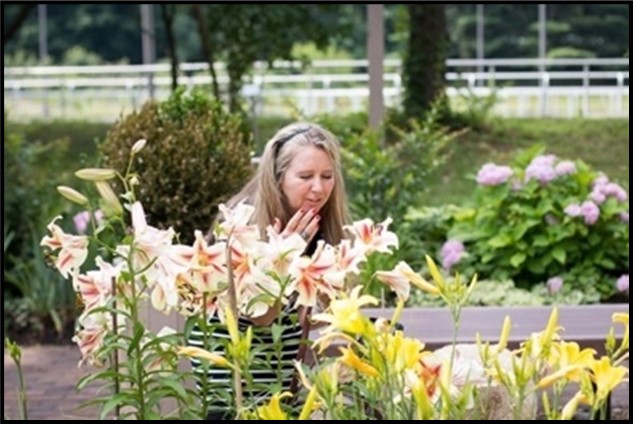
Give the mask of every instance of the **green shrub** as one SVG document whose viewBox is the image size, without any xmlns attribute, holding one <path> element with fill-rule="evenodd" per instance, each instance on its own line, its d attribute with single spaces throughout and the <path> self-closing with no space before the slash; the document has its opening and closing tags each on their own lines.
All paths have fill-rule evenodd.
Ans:
<svg viewBox="0 0 633 424">
<path fill-rule="evenodd" d="M 355 220 L 369 217 L 378 223 L 391 216 L 393 223 L 389 229 L 398 235 L 400 242 L 400 248 L 394 256 L 370 257 L 365 267 L 362 278 L 369 282 L 370 292 L 379 297 L 381 293 L 371 290 L 381 288 L 383 284 L 372 280 L 374 271 L 391 267 L 404 258 L 423 257 L 407 240 L 412 236 L 401 226 L 409 208 L 420 206 L 424 201 L 428 178 L 449 156 L 449 143 L 458 135 L 439 123 L 437 110 L 433 109 L 422 121 L 410 120 L 406 129 L 392 126 L 393 139 L 383 141 L 381 132 L 366 129 L 362 132 L 354 124 L 346 131 L 340 127 L 337 135 L 341 138 L 343 167 L 352 216 Z"/>
<path fill-rule="evenodd" d="M 518 157 L 512 168 L 488 164 L 481 168 L 477 178 L 479 184 L 475 191 L 474 206 L 470 214 L 461 214 L 447 234 L 449 238 L 463 242 L 464 255 L 454 267 L 464 272 L 476 272 L 483 278 L 501 281 L 512 278 L 519 287 L 529 288 L 555 277 L 560 277 L 565 285 L 588 293 L 598 291 L 605 299 L 616 292 L 615 282 L 620 275 L 628 274 L 629 258 L 628 194 L 619 185 L 609 182 L 606 176 L 596 172 L 582 161 L 563 161 L 552 155 L 543 155 L 543 149 L 537 146 Z M 449 268 L 456 260 L 451 258 Z"/>
<path fill-rule="evenodd" d="M 142 183 L 137 194 L 152 224 L 160 228 L 173 227 L 180 232 L 181 241 L 187 243 L 192 242 L 194 229 L 208 229 L 216 215 L 218 206 L 241 188 L 252 172 L 250 148 L 250 138 L 245 132 L 239 118 L 224 111 L 220 103 L 212 100 L 200 92 L 185 93 L 180 89 L 162 103 L 148 102 L 138 111 L 121 118 L 108 132 L 105 141 L 98 147 L 104 165 L 123 172 L 127 166 L 130 149 L 138 139 L 147 139 L 147 144 L 135 165 Z"/>
</svg>

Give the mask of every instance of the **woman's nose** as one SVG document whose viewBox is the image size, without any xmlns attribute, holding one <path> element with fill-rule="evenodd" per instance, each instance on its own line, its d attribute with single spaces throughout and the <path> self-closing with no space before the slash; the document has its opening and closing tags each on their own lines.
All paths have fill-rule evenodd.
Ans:
<svg viewBox="0 0 633 424">
<path fill-rule="evenodd" d="M 323 184 L 321 180 L 321 179 L 318 178 L 314 180 L 312 184 L 312 190 L 316 192 L 321 192 L 323 189 Z"/>
</svg>

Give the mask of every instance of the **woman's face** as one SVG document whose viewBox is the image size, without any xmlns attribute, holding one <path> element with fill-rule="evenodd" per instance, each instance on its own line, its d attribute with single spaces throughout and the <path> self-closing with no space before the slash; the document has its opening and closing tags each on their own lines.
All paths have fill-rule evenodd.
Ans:
<svg viewBox="0 0 633 424">
<path fill-rule="evenodd" d="M 335 177 L 334 167 L 329 157 L 325 151 L 312 145 L 301 150 L 291 161 L 287 170 L 282 178 L 281 187 L 290 208 L 291 215 L 300 209 L 314 209 L 318 212 L 325 205 L 333 190 L 335 183 Z"/>
</svg>

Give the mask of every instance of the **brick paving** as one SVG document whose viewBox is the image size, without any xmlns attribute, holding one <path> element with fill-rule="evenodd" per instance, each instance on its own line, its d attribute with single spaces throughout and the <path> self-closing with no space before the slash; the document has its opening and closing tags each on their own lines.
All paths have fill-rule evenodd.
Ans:
<svg viewBox="0 0 633 424">
<path fill-rule="evenodd" d="M 89 372 L 90 368 L 77 368 L 80 355 L 78 348 L 74 345 L 60 346 L 51 346 L 47 345 L 26 347 L 22 349 L 22 364 L 27 388 L 28 408 L 28 419 L 33 420 L 37 419 L 48 420 L 72 420 L 97 419 L 98 413 L 95 408 L 77 409 L 82 403 L 95 397 L 98 393 L 99 385 L 90 385 L 78 393 L 75 388 L 77 381 Z M 16 368 L 9 355 L 4 352 L 3 385 L 4 412 L 9 419 L 19 419 L 17 396 L 18 379 Z M 628 420 L 629 402 L 629 385 L 628 381 L 618 386 L 613 395 L 613 402 L 614 418 Z"/>
</svg>

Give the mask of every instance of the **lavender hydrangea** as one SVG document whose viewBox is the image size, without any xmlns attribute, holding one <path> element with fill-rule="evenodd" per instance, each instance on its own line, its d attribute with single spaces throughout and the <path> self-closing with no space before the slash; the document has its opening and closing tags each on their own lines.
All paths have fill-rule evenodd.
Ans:
<svg viewBox="0 0 633 424">
<path fill-rule="evenodd" d="M 598 206 L 592 201 L 589 200 L 582 203 L 581 207 L 581 213 L 584 218 L 584 220 L 587 225 L 591 225 L 595 224 L 598 220 L 600 215 L 600 210 Z"/>
<path fill-rule="evenodd" d="M 616 287 L 618 291 L 623 293 L 629 291 L 629 275 L 627 274 L 623 274 L 616 282 Z"/>
<path fill-rule="evenodd" d="M 575 164 L 571 161 L 562 161 L 557 164 L 556 165 L 554 169 L 557 176 L 571 175 L 576 173 L 577 171 Z"/>
<path fill-rule="evenodd" d="M 556 293 L 561 289 L 563 284 L 563 280 L 561 277 L 557 276 L 551 278 L 547 280 L 546 285 L 548 289 L 548 292 L 552 295 Z"/>
<path fill-rule="evenodd" d="M 441 249 L 441 254 L 442 264 L 443 268 L 449 271 L 455 264 L 459 262 L 465 252 L 464 244 L 458 240 L 452 239 L 445 242 Z"/>
<path fill-rule="evenodd" d="M 505 183 L 513 175 L 513 171 L 510 167 L 506 166 L 499 166 L 493 163 L 487 163 L 480 169 L 477 175 L 477 183 L 481 185 L 488 186 L 496 186 Z"/>
<path fill-rule="evenodd" d="M 526 169 L 525 174 L 525 180 L 529 181 L 533 179 L 537 180 L 540 184 L 546 184 L 556 178 L 557 174 L 554 168 L 554 164 L 556 160 L 556 156 L 552 155 L 547 155 L 543 156 L 538 156 L 533 159 Z"/>
</svg>

